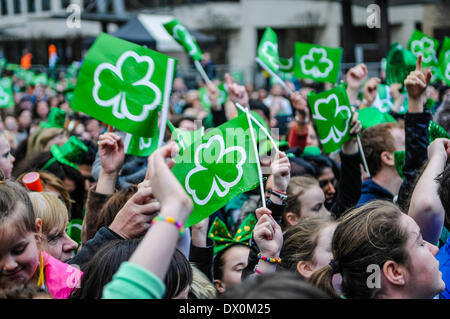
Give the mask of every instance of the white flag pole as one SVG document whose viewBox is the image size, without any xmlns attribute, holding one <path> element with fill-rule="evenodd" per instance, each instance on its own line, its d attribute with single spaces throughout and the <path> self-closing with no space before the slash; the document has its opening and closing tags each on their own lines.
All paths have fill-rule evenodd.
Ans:
<svg viewBox="0 0 450 319">
<path fill-rule="evenodd" d="M 367 163 L 362 145 L 360 138 L 360 136 L 358 133 L 357 138 L 358 145 L 360 152 L 364 167 L 367 173 L 369 178 L 371 178 L 371 176 Z"/>
<path fill-rule="evenodd" d="M 261 166 L 260 165 L 259 154 L 255 137 L 253 129 L 252 120 L 251 120 L 249 111 L 246 107 L 245 110 L 249 126 L 252 140 L 252 143 L 256 159 L 256 162 L 257 166 L 260 185 L 261 198 L 263 207 L 266 208 L 265 196 L 264 189 Z"/>
<path fill-rule="evenodd" d="M 207 84 L 209 84 L 211 81 L 207 75 L 204 69 L 201 64 L 198 60 L 194 60 L 194 63 L 197 70 L 200 74 L 202 78 L 205 82 Z"/>
<path fill-rule="evenodd" d="M 255 117 L 254 117 L 249 113 L 248 115 L 253 122 L 262 130 L 264 134 L 268 137 L 276 151 L 279 152 L 279 150 L 277 146 L 275 141 L 271 135 L 262 124 L 257 121 Z M 235 103 L 236 107 L 240 109 L 242 112 L 246 112 L 246 108 L 245 108 L 241 105 L 239 103 Z"/>
<path fill-rule="evenodd" d="M 167 124 L 168 115 L 172 86 L 174 71 L 174 59 L 169 59 L 167 64 L 165 84 L 164 93 L 163 103 L 161 112 L 160 123 L 159 134 L 158 147 L 161 147 L 163 145 L 164 141 L 165 132 Z"/>
<path fill-rule="evenodd" d="M 256 62 L 266 71 L 271 75 L 271 77 L 275 78 L 279 83 L 281 85 L 287 90 L 290 95 L 294 94 L 293 93 L 293 92 L 280 77 L 276 74 L 264 63 L 257 57 L 256 58 Z"/>
</svg>

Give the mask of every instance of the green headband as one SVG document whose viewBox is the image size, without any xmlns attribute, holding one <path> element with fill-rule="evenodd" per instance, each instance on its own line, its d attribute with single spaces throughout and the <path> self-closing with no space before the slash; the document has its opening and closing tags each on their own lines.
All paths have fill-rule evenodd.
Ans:
<svg viewBox="0 0 450 319">
<path fill-rule="evenodd" d="M 248 241 L 251 239 L 253 230 L 256 224 L 257 220 L 253 214 L 249 214 L 248 216 L 241 224 L 233 237 L 230 233 L 226 225 L 220 218 L 216 217 L 211 227 L 209 232 L 209 236 L 214 242 L 214 255 L 231 245 L 239 243 L 244 245 L 248 245 Z"/>
</svg>

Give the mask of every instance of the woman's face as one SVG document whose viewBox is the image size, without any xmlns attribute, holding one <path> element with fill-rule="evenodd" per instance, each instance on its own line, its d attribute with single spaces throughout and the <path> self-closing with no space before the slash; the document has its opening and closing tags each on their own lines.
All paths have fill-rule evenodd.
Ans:
<svg viewBox="0 0 450 319">
<path fill-rule="evenodd" d="M 27 128 L 31 125 L 32 119 L 31 111 L 27 110 L 24 110 L 20 115 L 18 119 L 18 121 L 22 128 Z"/>
<path fill-rule="evenodd" d="M 37 104 L 37 108 L 36 112 L 40 118 L 45 119 L 46 119 L 49 112 L 49 107 L 47 102 L 45 101 L 41 101 Z"/>
<path fill-rule="evenodd" d="M 308 133 L 306 141 L 306 146 L 314 146 L 319 147 L 319 140 L 313 125 L 312 124 L 308 124 Z"/>
<path fill-rule="evenodd" d="M 419 227 L 415 221 L 409 216 L 405 214 L 402 214 L 400 221 L 401 226 L 405 228 L 407 233 L 408 239 L 406 245 L 406 249 L 409 253 L 410 262 L 405 277 L 405 292 L 414 293 L 413 298 L 432 298 L 445 289 L 445 284 L 442 278 L 442 274 L 439 270 L 439 262 L 435 257 L 438 251 L 438 247 L 428 242 L 423 240 Z"/>
<path fill-rule="evenodd" d="M 243 270 L 247 265 L 249 253 L 250 249 L 245 246 L 238 245 L 228 249 L 222 257 L 225 260 L 223 270 L 222 285 L 226 288 L 232 285 L 241 283 L 241 275 Z"/>
<path fill-rule="evenodd" d="M 46 235 L 46 239 L 45 244 L 43 247 L 48 253 L 57 259 L 63 262 L 67 262 L 74 257 L 75 250 L 78 248 L 78 244 L 68 236 L 66 229 L 58 232 L 59 227 L 55 227 Z"/>
<path fill-rule="evenodd" d="M 313 185 L 308 189 L 299 197 L 301 204 L 301 209 L 300 220 L 315 216 L 319 216 L 328 217 L 330 216 L 330 212 L 326 209 L 324 205 L 325 201 L 325 196 L 322 190 L 319 186 Z"/>
<path fill-rule="evenodd" d="M 22 236 L 18 229 L 9 223 L 4 223 L 0 228 L 0 289 L 14 285 L 28 283 L 33 277 L 39 264 L 38 234 L 29 233 L 25 236 Z"/>
<path fill-rule="evenodd" d="M 9 142 L 4 138 L 0 138 L 0 168 L 3 172 L 5 176 L 5 179 L 10 179 L 11 177 L 11 173 L 13 168 L 13 164 L 15 160 L 14 156 L 12 156 Z"/>
<path fill-rule="evenodd" d="M 314 271 L 324 266 L 329 264 L 329 263 L 333 258 L 332 249 L 331 251 L 331 246 L 333 235 L 337 225 L 336 223 L 330 223 L 329 225 L 321 229 L 320 233 L 318 238 L 317 245 L 313 253 Z"/>
</svg>

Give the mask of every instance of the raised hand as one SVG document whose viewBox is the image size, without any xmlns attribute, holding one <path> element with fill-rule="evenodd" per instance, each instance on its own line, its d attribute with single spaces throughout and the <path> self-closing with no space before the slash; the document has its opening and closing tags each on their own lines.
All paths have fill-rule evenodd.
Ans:
<svg viewBox="0 0 450 319">
<path fill-rule="evenodd" d="M 422 55 L 419 55 L 417 59 L 416 66 L 416 70 L 411 72 L 405 80 L 404 83 L 407 90 L 409 99 L 419 99 L 423 97 L 427 87 L 429 85 L 431 78 L 431 71 L 428 69 L 422 69 Z"/>
<path fill-rule="evenodd" d="M 288 158 L 284 152 L 277 152 L 274 160 L 271 165 L 271 169 L 274 180 L 274 185 L 275 189 L 280 191 L 285 192 L 290 181 L 290 163 Z"/>
<path fill-rule="evenodd" d="M 362 125 L 360 121 L 358 119 L 359 114 L 358 112 L 354 112 L 352 117 L 351 124 L 350 134 L 354 136 L 358 135 L 362 130 Z M 356 138 L 353 138 L 342 145 L 342 152 L 346 154 L 353 154 L 358 152 L 358 147 Z"/>
<path fill-rule="evenodd" d="M 219 97 L 219 90 L 216 85 L 212 82 L 209 82 L 207 85 L 207 91 L 208 97 L 212 107 L 215 108 L 220 108 Z"/>
<path fill-rule="evenodd" d="M 283 243 L 283 237 L 281 228 L 276 222 L 271 215 L 271 211 L 266 208 L 259 208 L 256 210 L 256 214 L 258 221 L 253 231 L 253 237 L 257 245 L 261 252 L 261 254 L 267 257 L 278 257 Z"/>
<path fill-rule="evenodd" d="M 348 71 L 346 75 L 346 80 L 348 87 L 349 88 L 353 90 L 360 90 L 367 78 L 368 74 L 367 66 L 364 64 L 359 64 Z"/>
<path fill-rule="evenodd" d="M 120 136 L 116 134 L 111 132 L 107 132 L 99 136 L 98 144 L 99 148 L 99 153 L 102 169 L 104 173 L 109 174 L 118 174 L 123 165 L 125 156 L 124 145 L 122 140 Z"/>
<path fill-rule="evenodd" d="M 234 82 L 232 80 L 229 74 L 227 74 L 229 73 L 225 74 L 225 82 L 227 86 L 228 90 L 228 93 L 230 98 L 233 103 L 238 103 L 245 107 L 249 107 L 249 99 L 247 91 L 245 87 Z"/>
<path fill-rule="evenodd" d="M 151 221 L 159 212 L 160 208 L 160 203 L 154 199 L 153 195 L 152 188 L 146 187 L 138 190 L 125 204 L 116 216 L 109 228 L 125 239 L 132 239 L 143 235 L 149 229 Z"/>
<path fill-rule="evenodd" d="M 364 87 L 364 100 L 363 104 L 365 104 L 365 106 L 371 106 L 377 95 L 377 88 L 381 81 L 381 79 L 377 78 L 372 78 L 368 80 Z"/>
<path fill-rule="evenodd" d="M 400 107 L 402 106 L 404 101 L 404 97 L 402 93 L 400 92 L 402 85 L 403 84 L 397 83 L 392 83 L 390 87 L 390 94 L 394 101 L 393 111 L 394 111 L 398 113 L 400 111 Z"/>
</svg>

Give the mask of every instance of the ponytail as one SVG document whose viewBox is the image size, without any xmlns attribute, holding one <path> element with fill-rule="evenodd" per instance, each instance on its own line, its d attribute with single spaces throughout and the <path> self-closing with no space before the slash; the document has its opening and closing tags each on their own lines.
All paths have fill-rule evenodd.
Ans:
<svg viewBox="0 0 450 319">
<path fill-rule="evenodd" d="M 328 265 L 324 266 L 317 270 L 313 273 L 309 280 L 311 282 L 317 287 L 328 293 L 329 295 L 334 297 L 339 298 L 339 297 L 338 293 L 334 289 L 332 280 L 334 275 L 335 271 L 329 263 Z"/>
</svg>

